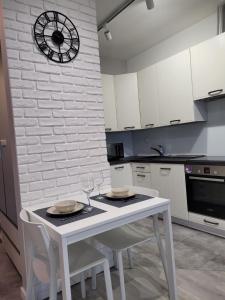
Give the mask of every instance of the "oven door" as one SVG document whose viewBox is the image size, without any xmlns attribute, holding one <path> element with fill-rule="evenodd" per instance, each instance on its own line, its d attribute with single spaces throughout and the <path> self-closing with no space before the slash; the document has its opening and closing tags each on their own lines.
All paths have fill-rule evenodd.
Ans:
<svg viewBox="0 0 225 300">
<path fill-rule="evenodd" d="M 200 176 L 196 175 L 190 175 L 186 175 L 187 194 L 188 204 L 188 210 L 191 212 L 222 219 L 225 219 L 225 178 L 223 177 Z"/>
</svg>

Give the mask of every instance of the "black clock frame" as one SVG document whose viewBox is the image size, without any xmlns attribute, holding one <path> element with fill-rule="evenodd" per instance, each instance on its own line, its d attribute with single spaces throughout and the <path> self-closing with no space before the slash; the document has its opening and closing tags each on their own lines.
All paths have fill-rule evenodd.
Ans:
<svg viewBox="0 0 225 300">
<path fill-rule="evenodd" d="M 65 15 L 59 12 L 55 11 L 44 11 L 36 20 L 33 30 L 34 34 L 34 38 L 39 49 L 43 54 L 51 60 L 58 63 L 68 63 L 74 59 L 75 59 L 79 52 L 80 46 L 80 40 L 78 32 L 75 26 L 71 20 Z M 44 35 L 45 27 L 52 22 L 60 23 L 61 25 L 67 29 L 70 35 L 70 38 L 65 38 L 62 33 L 62 29 L 60 32 L 57 24 L 57 29 L 53 32 L 52 36 Z M 52 41 L 59 47 L 59 52 L 57 52 L 50 47 L 46 41 L 45 37 L 51 37 Z M 67 51 L 62 53 L 60 49 L 60 45 L 62 45 L 65 39 L 70 40 L 70 47 Z M 42 32 L 36 32 L 37 27 L 38 25 L 42 27 Z M 43 16 L 47 21 L 44 25 L 40 20 Z M 65 55 L 68 57 L 68 60 L 64 61 L 62 56 Z M 63 22 L 59 20 L 59 14 L 64 18 Z M 73 47 L 74 39 L 76 42 L 78 48 Z M 48 13 L 53 14 L 54 18 L 49 18 Z M 54 54 L 58 55 L 58 60 L 54 58 Z M 74 30 L 76 37 L 75 39 L 72 34 Z M 67 20 L 71 26 L 66 25 Z M 48 53 L 45 52 L 46 49 L 48 49 Z M 74 54 L 71 56 L 71 52 Z M 41 43 L 38 41 L 41 40 Z"/>
</svg>

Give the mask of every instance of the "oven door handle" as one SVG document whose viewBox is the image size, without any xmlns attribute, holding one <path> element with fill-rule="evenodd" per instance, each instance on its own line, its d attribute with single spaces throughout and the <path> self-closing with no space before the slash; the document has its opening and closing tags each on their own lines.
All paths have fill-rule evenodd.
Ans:
<svg viewBox="0 0 225 300">
<path fill-rule="evenodd" d="M 189 176 L 188 178 L 191 180 L 208 181 L 211 182 L 225 182 L 225 179 L 214 178 L 202 177 Z"/>
</svg>

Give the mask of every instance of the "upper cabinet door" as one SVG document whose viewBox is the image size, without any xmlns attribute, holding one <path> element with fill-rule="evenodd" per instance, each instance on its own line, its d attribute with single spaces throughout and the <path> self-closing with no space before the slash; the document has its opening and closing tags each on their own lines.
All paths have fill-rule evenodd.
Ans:
<svg viewBox="0 0 225 300">
<path fill-rule="evenodd" d="M 130 73 L 128 74 L 116 75 L 114 79 L 115 79 L 116 104 L 117 110 L 117 115 L 118 129 L 121 130 L 141 129 L 140 120 L 139 100 L 138 98 L 137 73 Z"/>
<path fill-rule="evenodd" d="M 194 108 L 192 86 L 191 73 L 190 58 L 190 54 L 189 50 L 186 50 L 165 60 L 160 62 L 156 65 L 157 71 L 158 90 L 159 98 L 159 117 L 161 125 L 172 125 L 194 121 Z"/>
<path fill-rule="evenodd" d="M 138 72 L 138 87 L 140 106 L 141 124 L 142 128 L 151 128 L 159 125 L 158 93 L 157 82 L 156 66 L 154 65 L 153 65 Z"/>
<path fill-rule="evenodd" d="M 191 62 L 192 66 L 193 86 L 193 92 L 195 100 L 211 97 L 217 96 L 225 93 L 225 33 L 215 37 L 191 48 Z"/>
<path fill-rule="evenodd" d="M 111 75 L 102 74 L 103 95 L 104 108 L 105 126 L 105 130 L 108 131 L 116 131 L 117 129 L 116 107 L 115 100 L 114 78 L 114 77 L 115 76 Z"/>
</svg>

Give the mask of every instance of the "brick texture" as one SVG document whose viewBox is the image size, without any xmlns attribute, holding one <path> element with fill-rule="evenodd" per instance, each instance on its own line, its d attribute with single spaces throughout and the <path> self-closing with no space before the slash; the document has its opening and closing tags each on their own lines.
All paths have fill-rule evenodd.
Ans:
<svg viewBox="0 0 225 300">
<path fill-rule="evenodd" d="M 110 184 L 109 167 L 106 157 L 106 145 L 105 138 L 99 54 L 96 21 L 95 0 L 3 0 L 5 30 L 9 71 L 15 126 L 22 206 L 26 206 L 50 200 L 65 198 L 81 190 L 79 182 L 81 174 L 95 173 L 100 170 L 104 170 L 105 185 Z M 76 59 L 67 64 L 58 64 L 50 61 L 38 51 L 32 36 L 33 25 L 37 17 L 46 10 L 56 10 L 65 14 L 72 20 L 78 30 L 81 42 L 80 51 Z"/>
</svg>

